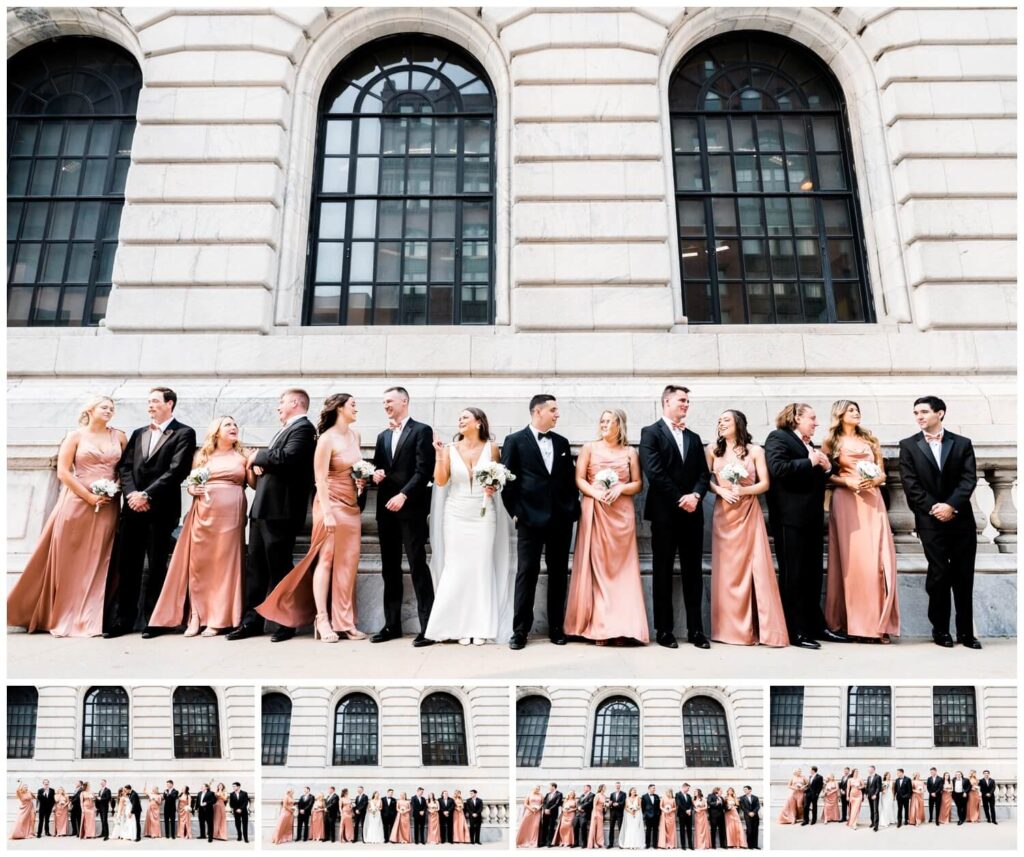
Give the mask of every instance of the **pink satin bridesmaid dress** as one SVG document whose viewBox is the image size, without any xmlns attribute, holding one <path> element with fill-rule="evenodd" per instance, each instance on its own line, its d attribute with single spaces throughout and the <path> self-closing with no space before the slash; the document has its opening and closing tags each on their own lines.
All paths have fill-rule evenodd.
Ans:
<svg viewBox="0 0 1024 857">
<path fill-rule="evenodd" d="M 660 803 L 661 814 L 658 835 L 658 849 L 676 849 L 677 826 L 676 825 L 677 808 L 674 796 L 670 800 L 663 798 Z"/>
<path fill-rule="evenodd" d="M 524 808 L 516 836 L 516 848 L 538 848 L 538 843 L 540 828 L 541 815 L 540 811 L 544 801 L 540 794 L 531 793 L 524 802 Z"/>
<path fill-rule="evenodd" d="M 218 793 L 214 806 L 213 821 L 213 836 L 214 840 L 227 841 L 227 817 L 226 796 L 222 798 Z"/>
<path fill-rule="evenodd" d="M 470 840 L 468 824 L 464 812 L 464 804 L 461 799 L 455 802 L 455 808 L 453 816 L 453 843 L 458 844 L 468 844 Z"/>
<path fill-rule="evenodd" d="M 824 823 L 835 822 L 841 821 L 841 811 L 838 786 L 830 790 L 827 784 L 824 791 L 823 806 L 823 812 L 822 819 Z"/>
<path fill-rule="evenodd" d="M 162 798 L 159 793 L 154 794 L 150 794 L 147 807 L 145 824 L 143 835 L 147 838 L 162 838 Z"/>
<path fill-rule="evenodd" d="M 433 845 L 440 844 L 439 804 L 428 803 L 427 808 L 427 845 Z"/>
<path fill-rule="evenodd" d="M 342 843 L 351 842 L 355 841 L 354 827 L 353 806 L 351 798 L 345 797 L 340 799 L 341 818 L 339 828 L 339 838 Z"/>
<path fill-rule="evenodd" d="M 19 803 L 15 820 L 10 839 L 15 840 L 35 838 L 35 817 L 33 796 L 30 791 L 26 790 L 18 797 Z"/>
<path fill-rule="evenodd" d="M 790 794 L 777 820 L 779 824 L 793 824 L 801 820 L 804 794 L 803 790 L 807 782 L 793 777 L 788 784 L 790 790 Z"/>
<path fill-rule="evenodd" d="M 402 844 L 411 844 L 410 829 L 410 823 L 411 801 L 399 799 L 396 803 L 396 810 L 397 814 L 393 825 L 389 841 L 393 843 Z"/>
<path fill-rule="evenodd" d="M 82 813 L 79 831 L 79 837 L 85 839 L 96 838 L 96 823 L 95 800 L 92 794 L 83 793 L 80 797 L 81 813 Z"/>
<path fill-rule="evenodd" d="M 855 829 L 857 825 L 859 813 L 863 799 L 862 791 L 863 787 L 859 780 L 849 780 L 847 788 L 848 790 L 848 815 L 847 826 L 851 828 Z"/>
<path fill-rule="evenodd" d="M 944 784 L 939 809 L 939 824 L 950 824 L 953 803 L 952 796 L 952 784 L 948 784 L 948 788 Z"/>
<path fill-rule="evenodd" d="M 706 801 L 701 801 L 699 805 L 695 799 L 694 806 L 694 849 L 710 849 L 711 845 L 710 828 L 707 813 Z"/>
<path fill-rule="evenodd" d="M 59 801 L 55 803 L 54 809 L 55 825 L 55 836 L 61 837 L 70 835 L 69 803 L 65 798 L 63 803 Z"/>
<path fill-rule="evenodd" d="M 312 841 L 324 841 L 325 832 L 324 817 L 325 808 L 321 803 L 320 805 L 314 804 L 311 815 L 309 833 L 309 839 Z"/>
<path fill-rule="evenodd" d="M 737 804 L 728 802 L 727 803 L 725 815 L 727 844 L 728 848 L 746 848 L 747 846 L 744 826 L 740 817 Z"/>
<path fill-rule="evenodd" d="M 604 848 L 604 843 L 605 830 L 604 823 L 604 811 L 606 800 L 603 794 L 597 794 L 594 800 L 591 817 L 591 821 L 588 839 L 586 846 L 588 848 Z"/>
<path fill-rule="evenodd" d="M 551 844 L 561 847 L 572 847 L 574 840 L 573 824 L 576 812 L 576 801 L 570 801 L 566 800 L 563 804 L 558 826 L 554 834 Z"/>
<path fill-rule="evenodd" d="M 192 839 L 192 820 L 190 811 L 190 797 L 186 796 L 181 796 L 178 801 L 178 819 L 177 838 L 182 839 Z"/>
<path fill-rule="evenodd" d="M 272 844 L 280 844 L 293 841 L 293 828 L 294 824 L 293 817 L 293 800 L 287 796 L 282 799 L 281 810 L 276 827 L 271 839 Z"/>
</svg>

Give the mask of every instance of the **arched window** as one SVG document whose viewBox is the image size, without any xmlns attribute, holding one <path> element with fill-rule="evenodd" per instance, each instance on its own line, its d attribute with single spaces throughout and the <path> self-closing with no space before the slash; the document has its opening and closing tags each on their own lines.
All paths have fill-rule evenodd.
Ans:
<svg viewBox="0 0 1024 857">
<path fill-rule="evenodd" d="M 719 702 L 708 696 L 696 696 L 687 700 L 683 706 L 683 726 L 685 761 L 688 766 L 709 767 L 732 767 L 733 762 L 725 710 Z"/>
<path fill-rule="evenodd" d="M 96 326 L 106 313 L 135 124 L 136 107 L 143 76 L 133 57 L 120 47 L 101 39 L 71 36 L 45 40 L 16 54 L 8 63 L 8 325 Z"/>
<path fill-rule="evenodd" d="M 461 704 L 453 695 L 443 692 L 436 692 L 426 696 L 421 705 L 421 741 L 423 766 L 449 765 L 468 765 L 464 712 Z"/>
<path fill-rule="evenodd" d="M 684 310 L 690 322 L 724 324 L 805 322 L 864 322 L 873 320 L 865 270 L 861 223 L 842 91 L 828 67 L 809 50 L 788 38 L 759 32 L 731 32 L 705 42 L 684 57 L 671 78 L 669 92 Z"/>
<path fill-rule="evenodd" d="M 38 706 L 38 690 L 31 686 L 9 686 L 7 690 L 7 759 L 23 759 L 32 758 L 34 754 Z"/>
<path fill-rule="evenodd" d="M 529 696 L 518 700 L 516 710 L 517 762 L 518 767 L 539 767 L 542 760 L 551 705 L 549 700 L 541 696 Z"/>
<path fill-rule="evenodd" d="M 493 319 L 494 149 L 495 96 L 485 71 L 467 52 L 445 40 L 417 34 L 390 37 L 370 43 L 347 58 L 327 79 L 320 102 L 304 321 L 310 325 L 491 324 Z"/>
<path fill-rule="evenodd" d="M 592 753 L 592 767 L 637 767 L 640 763 L 639 747 L 640 743 L 639 709 L 635 702 L 625 696 L 614 696 L 603 701 L 596 709 Z"/>
<path fill-rule="evenodd" d="M 879 686 L 850 686 L 848 694 L 847 729 L 848 733 L 847 746 L 891 746 L 891 691 L 889 687 Z"/>
<path fill-rule="evenodd" d="M 263 694 L 261 700 L 262 765 L 285 765 L 287 761 L 290 732 L 290 724 L 292 704 L 290 699 L 282 693 L 273 692 Z"/>
<path fill-rule="evenodd" d="M 975 690 L 974 686 L 935 686 L 933 690 L 933 710 L 934 742 L 936 747 L 978 747 L 977 719 Z"/>
<path fill-rule="evenodd" d="M 337 705 L 335 713 L 335 726 L 333 760 L 333 765 L 378 765 L 378 708 L 376 702 L 366 693 L 351 693 L 342 698 Z"/>
<path fill-rule="evenodd" d="M 129 758 L 129 696 L 122 687 L 91 687 L 85 695 L 83 711 L 82 757 L 87 759 L 94 758 Z"/>
<path fill-rule="evenodd" d="M 804 688 L 800 686 L 771 686 L 770 691 L 770 746 L 800 746 L 802 735 Z"/>
<path fill-rule="evenodd" d="M 219 758 L 221 754 L 220 745 L 219 709 L 216 692 L 211 687 L 193 686 L 184 686 L 174 689 L 172 705 L 174 744 L 174 758 Z"/>
</svg>

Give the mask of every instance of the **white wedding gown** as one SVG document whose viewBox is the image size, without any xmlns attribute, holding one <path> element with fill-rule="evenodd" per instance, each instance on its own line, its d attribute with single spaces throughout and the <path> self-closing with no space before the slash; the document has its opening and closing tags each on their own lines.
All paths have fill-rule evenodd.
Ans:
<svg viewBox="0 0 1024 857">
<path fill-rule="evenodd" d="M 893 792 L 893 786 L 891 782 L 883 782 L 880 796 L 879 811 L 879 827 L 882 828 L 897 824 L 897 808 Z"/>
<path fill-rule="evenodd" d="M 431 568 L 435 597 L 425 635 L 428 639 L 440 641 L 464 638 L 503 639 L 511 633 L 514 578 L 510 558 L 510 519 L 499 496 L 486 499 L 482 487 L 476 482 L 455 446 L 449 445 L 450 479 L 445 487 L 434 486 L 430 518 Z M 491 461 L 492 451 L 489 442 L 481 452 L 479 463 Z"/>
<path fill-rule="evenodd" d="M 363 842 L 367 844 L 379 844 L 384 843 L 384 833 L 380 807 L 374 808 L 371 804 L 368 808 L 363 827 Z"/>
<path fill-rule="evenodd" d="M 644 849 L 646 845 L 645 829 L 639 802 L 637 802 L 635 815 L 625 810 L 622 825 L 619 841 L 620 848 L 627 849 Z M 628 800 L 627 809 L 631 807 Z"/>
<path fill-rule="evenodd" d="M 116 839 L 134 841 L 135 837 L 134 818 L 131 814 L 127 799 L 122 797 L 118 802 L 114 817 L 113 828 L 111 831 L 111 838 Z"/>
</svg>

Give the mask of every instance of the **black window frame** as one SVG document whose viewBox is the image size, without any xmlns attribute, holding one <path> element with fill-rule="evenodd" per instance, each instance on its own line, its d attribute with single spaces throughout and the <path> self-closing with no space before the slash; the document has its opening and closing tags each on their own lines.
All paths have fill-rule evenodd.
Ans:
<svg viewBox="0 0 1024 857">
<path fill-rule="evenodd" d="M 423 766 L 465 766 L 469 764 L 466 736 L 465 713 L 461 702 L 452 694 L 441 691 L 429 693 L 420 703 L 421 758 Z"/>
<path fill-rule="evenodd" d="M 804 704 L 804 686 L 778 685 L 770 687 L 770 747 L 796 747 L 801 746 Z"/>
<path fill-rule="evenodd" d="M 602 700 L 595 710 L 591 754 L 591 767 L 640 767 L 640 707 L 636 701 L 626 695 L 614 695 Z"/>
<path fill-rule="evenodd" d="M 7 759 L 30 759 L 34 757 L 35 743 L 38 720 L 38 689 L 33 686 L 7 686 Z"/>
<path fill-rule="evenodd" d="M 976 687 L 969 685 L 963 686 L 933 686 L 933 726 L 934 746 L 939 747 L 979 747 L 978 730 L 977 701 Z"/>
<path fill-rule="evenodd" d="M 172 713 L 174 758 L 181 759 L 221 758 L 221 747 L 219 701 L 215 690 L 209 686 L 177 686 L 172 693 Z"/>
<path fill-rule="evenodd" d="M 715 698 L 704 694 L 691 697 L 683 702 L 682 715 L 684 752 L 686 766 L 701 767 L 733 767 L 734 763 L 728 719 L 723 705 Z"/>
<path fill-rule="evenodd" d="M 290 739 L 290 727 L 292 703 L 288 695 L 278 691 L 268 691 L 261 695 L 261 765 L 266 766 L 282 766 L 287 764 Z"/>
<path fill-rule="evenodd" d="M 890 686 L 850 686 L 847 693 L 847 719 L 846 730 L 848 747 L 892 747 L 892 691 Z"/>
<path fill-rule="evenodd" d="M 516 713 L 517 767 L 539 767 L 542 762 L 551 708 L 551 701 L 540 694 L 531 694 L 517 700 Z"/>
<path fill-rule="evenodd" d="M 128 759 L 130 754 L 130 702 L 128 692 L 121 686 L 92 686 L 86 693 L 83 700 L 82 740 L 81 755 L 82 759 Z"/>
<path fill-rule="evenodd" d="M 332 764 L 338 766 L 375 766 L 379 764 L 379 709 L 376 701 L 370 695 L 363 692 L 351 692 L 342 697 L 335 706 L 334 737 L 332 756 Z"/>
</svg>

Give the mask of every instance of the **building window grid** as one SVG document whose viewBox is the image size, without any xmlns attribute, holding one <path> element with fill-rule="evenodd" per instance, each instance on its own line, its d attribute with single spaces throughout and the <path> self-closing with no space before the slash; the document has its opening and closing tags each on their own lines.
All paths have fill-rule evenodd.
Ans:
<svg viewBox="0 0 1024 857">
<path fill-rule="evenodd" d="M 219 715 L 219 707 L 215 691 L 208 687 L 179 687 L 173 693 L 172 714 L 175 758 L 221 758 Z"/>
<path fill-rule="evenodd" d="M 517 767 L 539 767 L 542 762 L 551 705 L 550 701 L 541 696 L 530 696 L 517 701 L 516 722 L 517 750 Z"/>
<path fill-rule="evenodd" d="M 261 695 L 261 728 L 262 764 L 266 766 L 278 766 L 287 764 L 290 734 L 291 700 L 283 694 L 275 692 Z"/>
<path fill-rule="evenodd" d="M 772 686 L 770 690 L 770 745 L 783 747 L 788 746 L 800 746 L 802 738 L 802 730 L 804 695 L 804 688 L 793 686 Z"/>
<path fill-rule="evenodd" d="M 934 741 L 936 747 L 978 747 L 977 715 L 975 689 L 971 686 L 935 686 L 933 690 L 933 707 Z"/>
<path fill-rule="evenodd" d="M 728 725 L 724 709 L 716 700 L 705 696 L 697 696 L 686 701 L 683 706 L 683 725 L 685 761 L 688 766 L 711 767 L 733 767 L 733 761 L 729 737 Z"/>
<path fill-rule="evenodd" d="M 468 761 L 464 715 L 462 707 L 458 700 L 446 693 L 433 693 L 426 697 L 421 704 L 421 744 L 423 766 L 467 765 Z"/>
<path fill-rule="evenodd" d="M 7 759 L 28 759 L 34 756 L 38 708 L 38 692 L 35 687 L 25 686 L 12 686 L 7 688 Z"/>
<path fill-rule="evenodd" d="M 340 700 L 335 711 L 335 732 L 333 758 L 333 765 L 378 765 L 378 708 L 376 703 L 368 694 L 352 693 Z"/>
<path fill-rule="evenodd" d="M 640 763 L 640 719 L 639 708 L 634 701 L 626 697 L 619 696 L 603 701 L 596 710 L 592 754 L 592 767 L 638 767 Z"/>
<path fill-rule="evenodd" d="M 120 687 L 93 687 L 86 693 L 83 710 L 83 724 L 82 757 L 86 759 L 129 758 L 129 700 L 126 691 Z"/>
<path fill-rule="evenodd" d="M 852 747 L 865 746 L 891 746 L 892 717 L 891 712 L 891 688 L 882 686 L 851 686 L 848 693 L 847 732 L 847 745 Z"/>
</svg>

